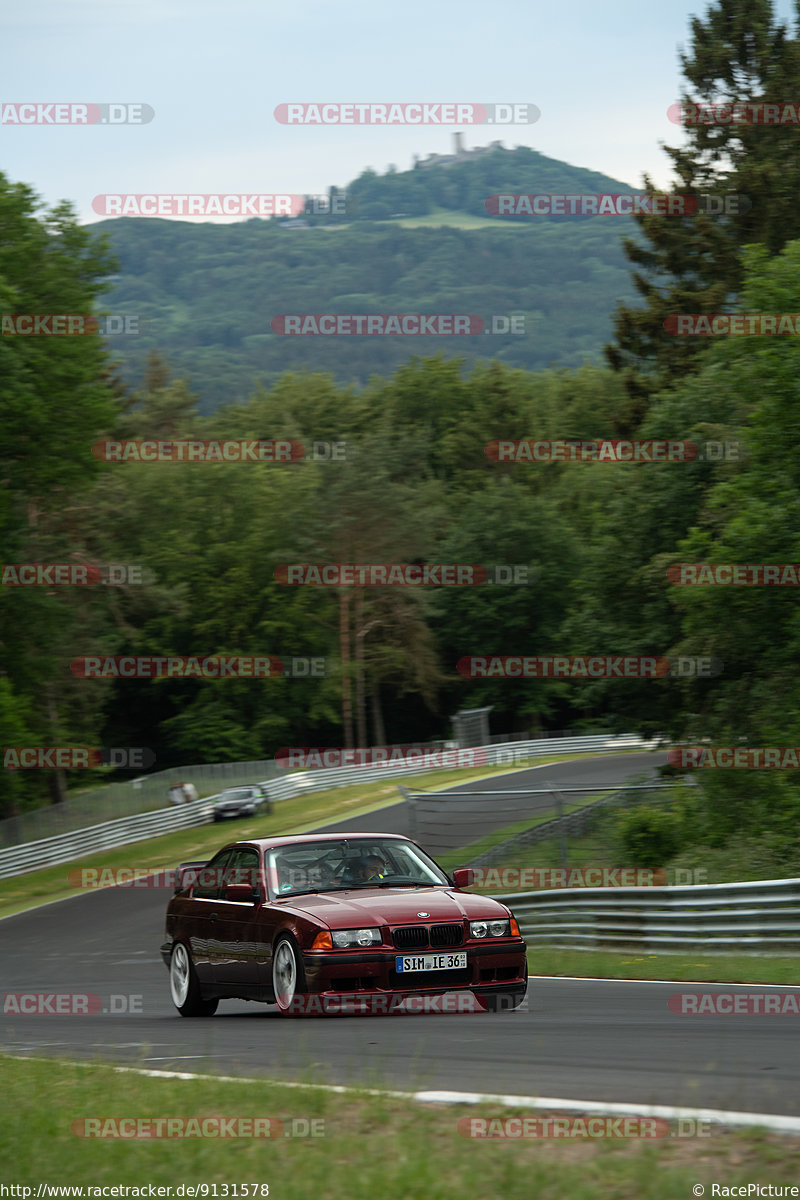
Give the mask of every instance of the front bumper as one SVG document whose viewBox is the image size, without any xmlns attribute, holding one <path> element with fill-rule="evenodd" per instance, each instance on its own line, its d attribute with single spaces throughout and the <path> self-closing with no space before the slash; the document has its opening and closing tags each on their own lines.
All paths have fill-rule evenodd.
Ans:
<svg viewBox="0 0 800 1200">
<path fill-rule="evenodd" d="M 368 992 L 377 993 L 416 995 L 425 993 L 440 994 L 459 989 L 504 991 L 517 986 L 527 987 L 527 968 L 526 945 L 522 938 L 483 946 L 465 945 L 454 948 L 452 952 L 466 951 L 467 967 L 450 970 L 403 972 L 396 971 L 396 959 L 404 952 L 384 947 L 370 951 L 304 951 L 303 958 L 308 993 L 344 995 Z"/>
</svg>

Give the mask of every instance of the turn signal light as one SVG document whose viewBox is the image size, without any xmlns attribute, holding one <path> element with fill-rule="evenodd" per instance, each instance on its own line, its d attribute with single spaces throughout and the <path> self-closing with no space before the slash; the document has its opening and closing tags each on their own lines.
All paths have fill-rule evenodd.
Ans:
<svg viewBox="0 0 800 1200">
<path fill-rule="evenodd" d="M 324 950 L 333 948 L 332 940 L 330 932 L 326 931 L 318 934 L 313 941 L 311 949 L 316 950 Z"/>
<path fill-rule="evenodd" d="M 512 936 L 520 936 L 520 932 L 518 924 L 515 918 L 512 916 L 510 920 L 510 932 Z"/>
</svg>

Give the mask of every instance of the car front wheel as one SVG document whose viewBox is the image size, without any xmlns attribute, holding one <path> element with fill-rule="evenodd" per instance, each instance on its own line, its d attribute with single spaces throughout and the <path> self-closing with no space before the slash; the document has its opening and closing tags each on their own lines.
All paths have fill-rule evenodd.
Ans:
<svg viewBox="0 0 800 1200">
<path fill-rule="evenodd" d="M 276 943 L 273 954 L 273 990 L 276 1004 L 282 1015 L 291 1015 L 299 1010 L 299 1006 L 295 1003 L 295 997 L 306 993 L 306 983 L 303 965 L 299 952 L 294 942 L 288 937 L 283 936 Z"/>
<path fill-rule="evenodd" d="M 203 1000 L 199 985 L 188 948 L 182 943 L 176 942 L 172 949 L 169 972 L 171 997 L 180 1014 L 185 1017 L 200 1017 L 213 1015 L 218 1007 L 218 999 Z"/>
</svg>

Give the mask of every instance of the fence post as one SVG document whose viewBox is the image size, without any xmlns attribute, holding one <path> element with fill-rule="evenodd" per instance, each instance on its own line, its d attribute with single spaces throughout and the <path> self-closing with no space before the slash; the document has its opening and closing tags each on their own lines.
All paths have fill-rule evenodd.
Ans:
<svg viewBox="0 0 800 1200">
<path fill-rule="evenodd" d="M 408 788 L 402 785 L 397 785 L 399 790 L 403 797 L 408 809 L 409 837 L 416 842 L 417 836 L 417 801 Z"/>
<path fill-rule="evenodd" d="M 552 794 L 555 798 L 558 823 L 558 835 L 560 864 L 562 869 L 566 871 L 568 867 L 568 848 L 565 824 L 563 820 L 564 814 L 564 803 L 562 793 L 549 781 L 545 781 L 547 787 L 550 788 Z"/>
</svg>

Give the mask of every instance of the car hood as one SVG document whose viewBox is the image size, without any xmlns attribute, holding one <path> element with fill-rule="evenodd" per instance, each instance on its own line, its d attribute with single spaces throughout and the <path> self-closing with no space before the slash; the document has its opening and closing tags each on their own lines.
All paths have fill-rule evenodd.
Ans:
<svg viewBox="0 0 800 1200">
<path fill-rule="evenodd" d="M 321 920 L 334 929 L 364 927 L 370 924 L 423 924 L 460 921 L 464 919 L 501 918 L 506 915 L 505 907 L 493 899 L 447 889 L 428 889 L 416 887 L 412 889 L 394 888 L 369 888 L 292 898 L 285 905 Z M 430 915 L 423 917 L 418 914 L 423 912 Z"/>
</svg>

